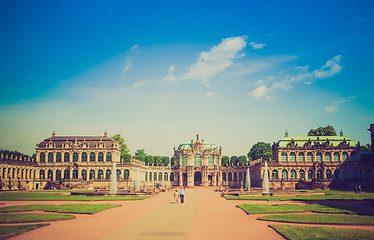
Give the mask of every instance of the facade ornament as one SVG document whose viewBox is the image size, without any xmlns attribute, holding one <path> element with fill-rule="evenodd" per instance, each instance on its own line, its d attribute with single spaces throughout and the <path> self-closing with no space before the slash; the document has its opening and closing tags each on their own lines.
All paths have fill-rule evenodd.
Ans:
<svg viewBox="0 0 374 240">
<path fill-rule="evenodd" d="M 288 131 L 286 129 L 285 133 L 285 137 L 288 137 Z"/>
<path fill-rule="evenodd" d="M 55 137 L 55 131 L 52 132 L 52 137 Z"/>
<path fill-rule="evenodd" d="M 344 135 L 343 134 L 343 130 L 340 131 L 340 136 L 343 137 Z"/>
<path fill-rule="evenodd" d="M 107 131 L 104 132 L 104 137 L 109 137 L 107 135 Z"/>
</svg>

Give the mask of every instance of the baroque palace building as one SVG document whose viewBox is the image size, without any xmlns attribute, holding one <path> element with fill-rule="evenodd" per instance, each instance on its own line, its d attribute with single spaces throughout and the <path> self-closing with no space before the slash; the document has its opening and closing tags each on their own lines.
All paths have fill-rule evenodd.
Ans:
<svg viewBox="0 0 374 240">
<path fill-rule="evenodd" d="M 45 139 L 36 145 L 36 159 L 18 157 L 1 154 L 0 159 L 0 182 L 3 190 L 18 189 L 32 190 L 41 189 L 49 189 L 65 187 L 85 189 L 109 189 L 112 175 L 115 170 L 119 190 L 131 191 L 135 190 L 142 191 L 154 190 L 156 185 L 168 186 L 224 186 L 236 188 L 242 186 L 249 168 L 251 187 L 261 187 L 265 168 L 264 159 L 258 159 L 244 165 L 232 166 L 222 166 L 222 147 L 199 140 L 198 134 L 196 141 L 174 147 L 174 166 L 148 166 L 143 162 L 135 159 L 125 162 L 120 156 L 120 146 L 108 137 L 106 132 L 101 136 L 56 136 L 54 131 L 51 137 Z M 363 189 L 374 189 L 374 154 L 370 153 L 360 154 L 360 144 L 342 136 L 287 136 L 273 144 L 273 158 L 268 163 L 268 172 L 270 189 L 287 189 L 344 188 L 351 189 L 356 185 L 362 185 Z M 371 124 L 370 128 L 372 143 L 374 139 L 374 124 Z"/>
</svg>

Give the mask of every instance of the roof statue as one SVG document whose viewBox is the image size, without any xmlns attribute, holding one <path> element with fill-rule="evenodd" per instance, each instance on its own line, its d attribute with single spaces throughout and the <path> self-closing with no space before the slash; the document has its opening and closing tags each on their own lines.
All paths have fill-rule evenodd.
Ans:
<svg viewBox="0 0 374 240">
<path fill-rule="evenodd" d="M 343 129 L 342 131 L 341 129 L 340 134 L 341 137 L 345 135 L 343 135 Z"/>
<path fill-rule="evenodd" d="M 285 137 L 288 137 L 288 131 L 286 129 L 285 133 Z"/>
</svg>

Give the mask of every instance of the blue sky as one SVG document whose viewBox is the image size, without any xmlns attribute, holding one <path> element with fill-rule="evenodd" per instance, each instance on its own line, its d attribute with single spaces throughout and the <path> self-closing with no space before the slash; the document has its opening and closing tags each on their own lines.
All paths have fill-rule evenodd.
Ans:
<svg viewBox="0 0 374 240">
<path fill-rule="evenodd" d="M 224 155 L 246 155 L 252 145 L 258 141 L 275 142 L 283 137 L 286 129 L 291 136 L 306 135 L 309 129 L 330 125 L 348 137 L 363 144 L 369 143 L 369 124 L 374 123 L 372 83 L 374 56 L 374 3 L 370 1 L 255 1 L 122 1 L 0 1 L 0 82 L 0 148 L 34 154 L 35 144 L 50 136 L 54 129 L 57 136 L 78 135 L 102 135 L 106 130 L 110 136 L 119 133 L 124 137 L 132 153 L 143 147 L 148 154 L 171 156 L 173 146 L 191 141 L 198 132 L 205 141 L 222 146 Z"/>
</svg>

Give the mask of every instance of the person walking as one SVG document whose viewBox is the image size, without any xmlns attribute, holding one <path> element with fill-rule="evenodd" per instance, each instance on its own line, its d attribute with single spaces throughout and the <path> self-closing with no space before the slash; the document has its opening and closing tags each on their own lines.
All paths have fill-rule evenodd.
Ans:
<svg viewBox="0 0 374 240">
<path fill-rule="evenodd" d="M 184 203 L 184 197 L 185 191 L 183 187 L 180 191 L 180 199 L 181 203 Z"/>
<path fill-rule="evenodd" d="M 179 195 L 178 190 L 175 190 L 174 197 L 175 202 L 178 203 L 179 201 Z"/>
</svg>

